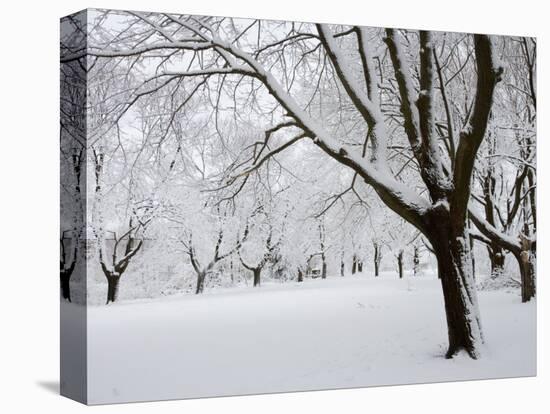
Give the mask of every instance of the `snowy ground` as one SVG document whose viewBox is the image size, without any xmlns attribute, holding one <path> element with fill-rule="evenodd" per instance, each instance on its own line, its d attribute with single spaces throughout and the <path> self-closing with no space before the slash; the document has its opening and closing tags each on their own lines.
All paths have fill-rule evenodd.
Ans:
<svg viewBox="0 0 550 414">
<path fill-rule="evenodd" d="M 399 279 L 357 276 L 322 280 L 309 280 L 303 283 L 266 285 L 258 289 L 230 289 L 207 293 L 201 296 L 187 295 L 158 300 L 90 307 L 88 311 L 88 367 L 89 403 L 118 402 L 354 387 L 365 386 L 536 375 L 536 307 L 534 303 L 522 304 L 518 295 L 502 292 L 480 292 L 480 303 L 487 345 L 482 359 L 476 362 L 462 355 L 450 361 L 443 358 L 446 348 L 446 327 L 439 281 L 431 278 Z"/>
</svg>

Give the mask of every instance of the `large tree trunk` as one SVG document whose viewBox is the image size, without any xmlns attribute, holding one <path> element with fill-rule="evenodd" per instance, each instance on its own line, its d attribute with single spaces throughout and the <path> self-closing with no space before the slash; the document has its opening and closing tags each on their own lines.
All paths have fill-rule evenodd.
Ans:
<svg viewBox="0 0 550 414">
<path fill-rule="evenodd" d="M 60 276 L 61 290 L 63 299 L 65 299 L 69 302 L 71 302 L 70 285 L 70 280 L 72 272 L 72 271 L 65 270 L 61 270 L 60 272 Z"/>
<path fill-rule="evenodd" d="M 403 277 L 403 250 L 400 250 L 397 256 L 398 269 L 399 273 L 399 278 L 402 279 Z"/>
<path fill-rule="evenodd" d="M 357 265 L 357 271 L 360 273 L 364 272 L 363 271 L 363 262 L 362 260 L 358 260 Z"/>
<path fill-rule="evenodd" d="M 259 267 L 253 269 L 253 278 L 254 276 L 253 282 L 253 286 L 255 287 L 259 287 L 261 283 L 261 268 Z"/>
<path fill-rule="evenodd" d="M 357 271 L 357 257 L 354 253 L 352 260 L 352 274 L 355 274 Z"/>
<path fill-rule="evenodd" d="M 303 282 L 303 271 L 300 269 L 298 269 L 298 276 L 297 281 L 299 282 Z"/>
<path fill-rule="evenodd" d="M 442 225 L 442 221 L 439 221 L 439 225 L 433 227 L 436 234 L 432 234 L 430 238 L 438 263 L 438 269 L 443 291 L 448 331 L 449 347 L 445 357 L 451 358 L 461 350 L 465 350 L 474 360 L 480 356 L 480 348 L 483 342 L 482 332 L 474 280 L 472 270 L 471 252 L 470 252 L 468 235 L 466 231 L 460 235 L 454 235 Z"/>
<path fill-rule="evenodd" d="M 108 286 L 107 299 L 106 304 L 109 304 L 110 302 L 114 302 L 117 300 L 119 283 L 121 275 L 119 274 L 112 273 L 108 275 L 106 275 Z"/>
</svg>

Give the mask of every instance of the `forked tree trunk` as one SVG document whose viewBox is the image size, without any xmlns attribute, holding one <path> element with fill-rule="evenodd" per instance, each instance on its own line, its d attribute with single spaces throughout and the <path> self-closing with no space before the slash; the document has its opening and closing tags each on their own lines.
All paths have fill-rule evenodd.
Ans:
<svg viewBox="0 0 550 414">
<path fill-rule="evenodd" d="M 261 283 L 261 268 L 259 267 L 253 269 L 253 286 L 255 287 L 259 287 Z"/>
<path fill-rule="evenodd" d="M 106 304 L 109 304 L 110 302 L 114 302 L 117 300 L 119 283 L 121 275 L 116 273 L 112 273 L 108 275 L 106 275 L 108 286 L 107 299 Z"/>
<path fill-rule="evenodd" d="M 63 299 L 65 299 L 69 302 L 71 302 L 70 281 L 72 271 L 66 270 L 61 270 L 60 273 L 60 278 L 61 290 Z"/>
<path fill-rule="evenodd" d="M 402 279 L 403 277 L 403 252 L 404 251 L 400 250 L 397 256 L 398 269 L 399 273 L 399 278 Z"/>
</svg>

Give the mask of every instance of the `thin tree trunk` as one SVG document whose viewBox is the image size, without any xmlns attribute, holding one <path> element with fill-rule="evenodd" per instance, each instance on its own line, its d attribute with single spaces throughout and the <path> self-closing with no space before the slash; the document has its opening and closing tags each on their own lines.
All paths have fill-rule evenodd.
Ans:
<svg viewBox="0 0 550 414">
<path fill-rule="evenodd" d="M 413 273 L 415 277 L 419 275 L 420 271 L 419 264 L 420 266 L 419 248 L 415 244 L 414 248 L 413 261 Z"/>
<path fill-rule="evenodd" d="M 360 273 L 364 272 L 363 271 L 363 262 L 362 260 L 358 260 L 357 265 L 357 271 Z"/>
<path fill-rule="evenodd" d="M 303 273 L 301 269 L 298 269 L 298 277 L 297 281 L 299 282 L 303 282 Z"/>
<path fill-rule="evenodd" d="M 475 281 L 476 277 L 476 265 L 474 249 L 474 238 L 470 236 L 469 239 L 469 248 L 471 259 L 471 268 L 473 280 Z"/>
<path fill-rule="evenodd" d="M 380 256 L 380 249 L 377 243 L 375 243 L 374 246 L 374 263 L 375 273 L 375 277 L 378 277 L 379 275 Z"/>
<path fill-rule="evenodd" d="M 399 278 L 402 279 L 403 277 L 403 252 L 404 251 L 400 250 L 397 256 L 398 267 L 399 273 Z"/>
<path fill-rule="evenodd" d="M 355 274 L 357 271 L 357 257 L 354 253 L 352 260 L 352 274 Z"/>
<path fill-rule="evenodd" d="M 341 255 L 340 266 L 340 273 L 341 277 L 343 277 L 345 273 L 345 264 L 344 259 L 344 255 L 343 251 Z"/>
<path fill-rule="evenodd" d="M 326 279 L 327 273 L 326 254 L 325 253 L 325 231 L 324 224 L 320 223 L 319 228 L 320 243 L 321 253 L 322 264 L 321 277 L 322 279 Z"/>
<path fill-rule="evenodd" d="M 528 169 L 527 174 L 528 183 L 530 191 L 529 192 L 529 198 L 530 208 L 533 219 L 533 232 L 536 232 L 537 224 L 537 220 L 536 197 L 536 193 L 534 189 L 535 183 L 534 173 L 532 169 Z"/>
<path fill-rule="evenodd" d="M 326 279 L 327 275 L 327 266 L 326 257 L 324 253 L 321 256 L 322 261 L 321 276 L 322 279 Z"/>
</svg>

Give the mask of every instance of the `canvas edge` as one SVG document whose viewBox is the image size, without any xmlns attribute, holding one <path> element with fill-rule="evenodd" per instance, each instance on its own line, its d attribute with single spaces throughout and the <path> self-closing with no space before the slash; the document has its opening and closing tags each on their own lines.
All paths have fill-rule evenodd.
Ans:
<svg viewBox="0 0 550 414">
<path fill-rule="evenodd" d="M 80 300 L 70 303 L 60 295 L 60 395 L 84 404 L 88 404 L 88 372 L 87 349 L 87 263 L 84 255 L 80 254 L 78 257 L 82 258 L 84 263 L 76 266 L 74 274 L 71 279 L 79 281 L 70 288 L 78 291 Z M 65 24 L 68 19 L 80 23 L 87 32 L 88 9 L 84 9 L 60 18 L 60 56 L 62 52 L 61 40 L 76 36 L 76 31 L 72 25 Z M 86 136 L 87 122 L 87 74 L 84 70 L 82 77 L 78 79 L 78 87 L 85 92 L 74 105 L 74 110 L 78 115 L 84 128 L 83 135 Z M 82 190 L 80 215 L 79 219 L 82 224 L 80 236 L 76 242 L 80 243 L 86 240 L 86 162 L 84 162 L 83 167 L 81 185 Z M 63 120 L 63 113 L 61 106 L 65 96 L 61 85 L 63 68 L 71 64 L 60 62 L 60 164 L 62 155 L 61 124 Z M 65 217 L 61 205 L 63 201 L 70 203 L 75 202 L 60 190 L 60 223 Z M 80 47 L 87 48 L 87 37 L 85 33 L 82 38 L 77 41 Z M 67 180 L 60 172 L 60 183 L 62 189 Z M 83 156 L 85 161 L 87 154 L 85 145 L 83 149 Z M 60 228 L 60 237 L 63 237 L 62 230 Z M 65 103 L 69 100 L 65 99 Z"/>
</svg>

